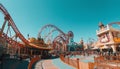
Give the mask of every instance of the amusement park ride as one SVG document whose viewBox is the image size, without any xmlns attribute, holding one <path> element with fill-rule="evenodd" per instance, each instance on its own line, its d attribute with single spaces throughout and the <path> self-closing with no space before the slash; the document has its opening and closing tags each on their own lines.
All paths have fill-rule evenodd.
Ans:
<svg viewBox="0 0 120 69">
<path fill-rule="evenodd" d="M 41 54 L 45 52 L 43 51 L 48 51 L 52 49 L 53 48 L 49 47 L 45 44 L 44 44 L 43 40 L 39 38 L 39 39 L 36 40 L 36 43 L 33 43 L 35 42 L 31 39 L 33 38 L 31 38 L 28 40 L 24 38 L 24 37 L 20 32 L 16 26 L 13 20 L 8 12 L 2 4 L 0 4 L 0 11 L 3 13 L 4 17 L 4 21 L 2 25 L 2 28 L 0 30 L 0 42 L 1 46 L 3 46 L 5 48 L 6 52 L 6 54 L 15 55 L 16 55 L 16 54 L 20 56 L 24 54 L 34 55 L 38 54 L 42 53 Z M 4 53 L 5 55 L 5 52 Z"/>
<path fill-rule="evenodd" d="M 3 25 L 0 28 L 0 60 L 4 59 L 3 58 L 3 55 L 9 55 L 10 58 L 16 58 L 23 59 L 30 58 L 31 61 L 30 62 L 28 66 L 28 69 L 31 69 L 32 64 L 34 64 L 34 62 L 42 58 L 50 58 L 52 54 L 53 55 L 61 56 L 59 55 L 63 54 L 67 55 L 72 52 L 75 53 L 77 52 L 73 52 L 73 51 L 82 52 L 80 51 L 84 52 L 81 54 L 83 54 L 90 51 L 95 51 L 92 49 L 98 50 L 99 48 L 101 52 L 102 49 L 112 49 L 113 53 L 116 53 L 120 46 L 120 29 L 117 29 L 112 26 L 115 25 L 119 25 L 120 23 L 120 22 L 115 22 L 111 23 L 106 26 L 104 26 L 101 22 L 99 25 L 99 30 L 96 31 L 96 32 L 98 39 L 96 42 L 92 39 L 88 39 L 92 41 L 90 42 L 85 45 L 85 44 L 82 38 L 80 42 L 81 43 L 78 43 L 74 42 L 73 37 L 74 39 L 74 33 L 72 31 L 68 31 L 68 33 L 65 33 L 57 27 L 53 25 L 49 24 L 42 27 L 38 33 L 38 37 L 36 38 L 33 37 L 31 38 L 28 37 L 28 39 L 25 38 L 18 29 L 9 13 L 8 12 L 2 4 L 0 4 L 0 11 L 2 12 L 3 16 L 3 24 L 0 20 L 0 25 Z M 93 48 L 91 47 L 90 48 L 87 46 L 94 46 Z M 77 63 L 79 64 L 79 60 L 77 58 L 78 62 Z M 85 47 L 86 45 L 86 49 L 85 51 Z M 65 58 L 65 57 L 66 56 L 62 57 Z M 79 65 L 77 66 L 79 67 Z M 67 59 L 68 61 L 68 58 Z"/>
<path fill-rule="evenodd" d="M 28 56 L 41 55 L 42 57 L 44 53 L 44 57 L 48 56 L 49 55 L 49 51 L 60 52 L 64 52 L 68 50 L 67 47 L 68 44 L 70 44 L 70 41 L 73 40 L 73 32 L 71 31 L 68 32 L 68 34 L 66 34 L 58 28 L 55 26 L 50 24 L 46 25 L 43 27 L 41 29 L 38 34 L 38 38 L 37 39 L 35 38 L 28 38 L 28 40 L 22 35 L 15 24 L 13 20 L 8 12 L 2 4 L 0 4 L 0 10 L 4 16 L 4 21 L 0 30 L 0 48 L 4 48 L 5 50 L 2 52 L 0 53 L 2 54 L 17 55 L 21 57 Z M 48 30 L 49 30 L 47 34 L 43 32 L 47 29 Z M 53 33 L 56 32 L 58 33 Z M 55 34 L 54 36 L 52 35 Z M 53 39 L 51 38 L 54 37 Z M 44 36 L 45 35 L 47 36 Z"/>
<path fill-rule="evenodd" d="M 55 26 L 50 24 L 43 26 L 40 30 L 38 34 L 37 40 L 36 38 L 30 38 L 26 39 L 20 32 L 15 24 L 13 20 L 8 12 L 2 4 L 0 4 L 0 10 L 2 13 L 4 17 L 3 20 L 3 25 L 1 22 L 2 27 L 0 29 L 0 48 L 5 48 L 5 49 L 4 53 L 12 55 L 16 55 L 16 54 L 20 56 L 25 55 L 27 55 L 26 54 L 31 56 L 34 55 L 40 55 L 44 54 L 48 55 L 49 53 L 49 51 L 58 52 L 62 52 L 71 51 L 71 47 L 72 48 L 75 50 L 79 49 L 78 50 L 82 49 L 83 51 L 84 47 L 83 48 L 84 44 L 82 39 L 80 44 L 76 43 L 75 43 L 73 39 L 74 35 L 72 31 L 69 31 L 67 34 L 65 33 L 61 30 Z M 116 52 L 116 47 L 119 47 L 120 39 L 120 34 L 119 30 L 112 27 L 112 25 L 117 24 L 117 25 L 120 24 L 120 22 L 113 22 L 115 23 L 111 23 L 106 26 L 104 26 L 101 22 L 99 26 L 101 28 L 97 31 L 98 41 L 93 45 L 96 46 L 98 48 L 108 48 L 108 47 L 113 49 L 113 52 Z"/>
</svg>

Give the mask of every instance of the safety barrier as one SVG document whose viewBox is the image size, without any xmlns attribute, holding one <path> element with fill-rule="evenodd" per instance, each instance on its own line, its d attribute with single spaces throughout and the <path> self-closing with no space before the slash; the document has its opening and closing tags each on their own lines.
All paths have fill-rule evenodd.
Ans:
<svg viewBox="0 0 120 69">
<path fill-rule="evenodd" d="M 32 69 L 32 66 L 33 64 L 41 59 L 39 56 L 36 56 L 32 58 L 28 66 L 28 69 Z"/>
<path fill-rule="evenodd" d="M 120 57 L 118 56 L 98 56 L 100 57 L 95 57 L 94 60 L 95 60 L 95 64 L 96 68 L 101 68 L 104 69 L 102 68 L 107 69 L 120 69 Z"/>
<path fill-rule="evenodd" d="M 70 59 L 69 57 L 65 57 L 62 53 L 62 55 L 60 55 L 60 59 L 65 63 L 76 68 L 77 69 L 94 69 L 94 63 L 91 62 L 89 63 L 80 62 L 79 58 L 75 59 Z"/>
<path fill-rule="evenodd" d="M 64 58 L 66 57 L 62 54 L 61 56 L 60 54 L 60 59 L 65 63 L 74 67 L 79 69 L 79 59 L 75 60 L 68 58 L 70 57 Z"/>
</svg>

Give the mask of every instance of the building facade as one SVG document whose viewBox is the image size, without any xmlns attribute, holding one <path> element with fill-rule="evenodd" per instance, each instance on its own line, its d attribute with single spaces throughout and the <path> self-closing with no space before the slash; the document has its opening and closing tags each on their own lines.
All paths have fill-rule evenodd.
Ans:
<svg viewBox="0 0 120 69">
<path fill-rule="evenodd" d="M 105 26 L 104 24 L 100 23 L 99 24 L 99 30 L 96 31 L 98 39 L 98 40 L 95 45 L 96 46 L 101 49 L 106 49 L 104 48 L 109 49 L 107 48 L 112 48 L 113 52 L 116 53 L 117 49 L 116 51 L 117 46 L 118 48 L 120 44 L 120 30 L 113 27 L 111 26 L 113 25 L 108 24 Z"/>
</svg>

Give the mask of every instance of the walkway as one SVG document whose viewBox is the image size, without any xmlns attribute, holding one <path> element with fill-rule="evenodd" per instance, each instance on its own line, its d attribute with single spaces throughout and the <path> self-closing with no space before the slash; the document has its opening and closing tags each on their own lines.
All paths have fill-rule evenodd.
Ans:
<svg viewBox="0 0 120 69">
<path fill-rule="evenodd" d="M 82 55 L 75 55 L 77 56 L 72 56 L 69 58 L 75 59 L 79 58 L 80 60 L 80 62 L 85 62 L 86 63 L 90 62 L 94 62 L 94 56 L 97 56 L 95 55 L 84 56 Z"/>
<path fill-rule="evenodd" d="M 60 68 L 58 69 L 75 69 L 75 68 L 67 64 L 60 60 L 60 58 L 56 58 L 58 59 L 54 59 L 52 60 L 55 66 L 56 65 L 58 67 Z"/>
<path fill-rule="evenodd" d="M 43 61 L 41 61 L 43 60 L 39 61 L 35 64 L 35 68 L 33 69 L 43 69 Z"/>
<path fill-rule="evenodd" d="M 58 67 L 54 65 L 52 60 L 44 60 L 43 64 L 43 68 L 46 69 L 60 69 Z"/>
<path fill-rule="evenodd" d="M 74 68 L 73 67 L 68 65 L 64 63 L 58 58 L 54 59 L 49 59 L 40 61 L 36 63 L 35 68 L 36 69 L 76 69 Z"/>
</svg>

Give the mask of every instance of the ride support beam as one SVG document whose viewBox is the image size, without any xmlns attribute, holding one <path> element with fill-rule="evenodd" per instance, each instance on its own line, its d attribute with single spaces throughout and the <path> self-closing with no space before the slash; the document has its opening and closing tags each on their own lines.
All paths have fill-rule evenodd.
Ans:
<svg viewBox="0 0 120 69">
<path fill-rule="evenodd" d="M 33 51 L 31 49 L 30 54 L 31 52 L 31 57 L 33 55 Z"/>
<path fill-rule="evenodd" d="M 10 26 L 8 26 L 6 34 L 8 34 L 8 33 L 10 30 Z M 10 34 L 11 36 L 11 33 Z"/>
<path fill-rule="evenodd" d="M 0 32 L 0 36 L 1 36 L 5 27 L 7 20 L 5 18 L 4 24 L 3 22 L 2 28 Z"/>
<path fill-rule="evenodd" d="M 21 50 L 19 46 L 18 50 L 18 54 L 20 57 L 21 53 Z"/>
</svg>

